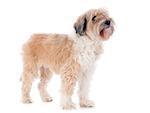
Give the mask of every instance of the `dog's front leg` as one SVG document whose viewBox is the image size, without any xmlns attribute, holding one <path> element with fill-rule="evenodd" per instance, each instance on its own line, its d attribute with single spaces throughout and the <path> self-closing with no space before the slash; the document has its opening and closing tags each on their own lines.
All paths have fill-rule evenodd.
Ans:
<svg viewBox="0 0 150 113">
<path fill-rule="evenodd" d="M 88 74 L 82 74 L 80 79 L 79 80 L 79 100 L 80 104 L 79 102 L 80 106 L 81 107 L 94 107 L 94 102 L 90 100 L 89 99 L 88 95 L 89 93 L 89 89 L 91 78 L 91 74 L 87 73 Z"/>
<path fill-rule="evenodd" d="M 76 106 L 75 105 L 72 101 L 72 96 L 73 92 L 78 76 L 79 70 L 79 66 L 76 62 L 72 61 L 70 62 L 69 63 L 65 65 L 61 71 L 61 83 L 62 81 L 61 86 L 61 104 L 63 109 L 74 109 Z"/>
<path fill-rule="evenodd" d="M 73 109 L 77 107 L 75 105 L 72 101 L 72 96 L 75 84 L 76 81 L 72 79 L 68 80 L 70 81 L 62 80 L 61 87 L 61 105 L 63 109 Z"/>
</svg>

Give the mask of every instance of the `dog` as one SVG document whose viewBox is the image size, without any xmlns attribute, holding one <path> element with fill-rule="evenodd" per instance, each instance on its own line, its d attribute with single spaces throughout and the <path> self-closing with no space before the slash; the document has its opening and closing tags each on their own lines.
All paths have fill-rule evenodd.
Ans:
<svg viewBox="0 0 150 113">
<path fill-rule="evenodd" d="M 32 103 L 30 96 L 30 92 L 33 80 L 38 77 L 40 78 L 40 82 L 38 86 L 41 98 L 44 102 L 48 102 L 53 101 L 51 97 L 48 93 L 46 89 L 48 81 L 49 81 L 54 73 L 59 74 L 61 78 L 61 104 L 63 109 L 71 109 L 76 107 L 72 100 L 72 96 L 75 85 L 78 83 L 79 89 L 79 103 L 80 107 L 94 107 L 94 102 L 88 99 L 89 87 L 90 83 L 92 74 L 94 70 L 95 63 L 96 61 L 102 53 L 103 49 L 102 45 L 105 40 L 108 40 L 114 31 L 114 22 L 112 18 L 110 18 L 107 11 L 103 9 L 92 9 L 79 16 L 74 24 L 74 33 L 70 34 L 33 34 L 29 40 L 23 45 L 23 65 L 22 88 L 22 103 Z"/>
</svg>

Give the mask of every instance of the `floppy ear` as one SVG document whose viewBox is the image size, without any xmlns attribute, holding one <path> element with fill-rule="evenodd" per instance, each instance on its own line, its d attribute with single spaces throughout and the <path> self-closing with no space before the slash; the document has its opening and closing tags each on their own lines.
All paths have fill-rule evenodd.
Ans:
<svg viewBox="0 0 150 113">
<path fill-rule="evenodd" d="M 80 34 L 78 35 L 83 36 L 85 33 L 87 24 L 87 20 L 85 15 L 81 15 L 77 20 L 74 25 L 74 28 L 77 34 Z"/>
</svg>

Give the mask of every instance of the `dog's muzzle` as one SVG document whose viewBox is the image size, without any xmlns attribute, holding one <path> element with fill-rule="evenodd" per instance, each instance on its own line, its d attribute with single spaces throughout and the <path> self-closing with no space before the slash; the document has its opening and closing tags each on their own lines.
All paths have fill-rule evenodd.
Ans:
<svg viewBox="0 0 150 113">
<path fill-rule="evenodd" d="M 105 40 L 109 39 L 109 38 L 113 33 L 114 29 L 113 24 L 111 20 L 106 20 L 101 24 L 100 28 L 101 26 L 100 31 L 100 36 L 101 36 L 103 40 Z"/>
</svg>

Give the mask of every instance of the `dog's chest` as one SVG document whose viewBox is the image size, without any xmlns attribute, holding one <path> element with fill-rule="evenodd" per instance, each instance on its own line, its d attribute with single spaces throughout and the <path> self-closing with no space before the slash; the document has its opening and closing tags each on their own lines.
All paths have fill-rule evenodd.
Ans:
<svg viewBox="0 0 150 113">
<path fill-rule="evenodd" d="M 102 51 L 102 46 L 100 42 L 96 41 L 91 41 L 88 39 L 80 39 L 82 40 L 77 40 L 75 44 L 75 52 L 76 50 L 75 55 L 76 60 L 80 63 L 79 64 L 85 69 L 83 70 L 87 70 L 92 67 Z"/>
</svg>

